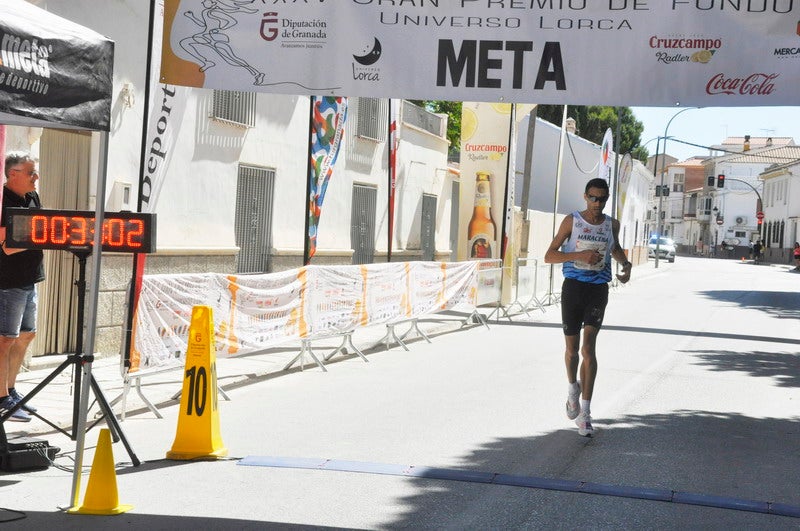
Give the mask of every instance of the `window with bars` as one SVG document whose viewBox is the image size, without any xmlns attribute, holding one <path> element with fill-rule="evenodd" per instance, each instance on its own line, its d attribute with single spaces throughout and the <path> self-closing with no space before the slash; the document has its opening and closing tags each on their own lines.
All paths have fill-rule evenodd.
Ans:
<svg viewBox="0 0 800 531">
<path fill-rule="evenodd" d="M 676 173 L 673 177 L 673 192 L 683 192 L 684 190 L 685 174 L 681 173 Z"/>
<path fill-rule="evenodd" d="M 431 261 L 435 260 L 435 235 L 436 219 L 437 197 L 431 194 L 423 194 L 422 198 L 421 227 L 420 239 L 421 243 L 422 260 Z"/>
<path fill-rule="evenodd" d="M 256 102 L 256 94 L 249 92 L 221 90 L 213 90 L 212 119 L 243 127 L 255 127 Z"/>
<path fill-rule="evenodd" d="M 353 184 L 351 218 L 351 245 L 354 251 L 352 264 L 365 264 L 374 263 L 377 192 L 377 186 Z"/>
<path fill-rule="evenodd" d="M 388 125 L 388 101 L 377 98 L 368 98 L 358 97 L 357 112 L 358 113 L 356 135 L 359 137 L 380 142 L 386 140 Z"/>
<path fill-rule="evenodd" d="M 272 224 L 274 205 L 274 190 L 276 175 L 276 170 L 240 164 L 238 174 L 235 219 L 236 244 L 240 249 L 237 259 L 237 273 L 263 273 L 271 271 L 272 233 Z"/>
</svg>

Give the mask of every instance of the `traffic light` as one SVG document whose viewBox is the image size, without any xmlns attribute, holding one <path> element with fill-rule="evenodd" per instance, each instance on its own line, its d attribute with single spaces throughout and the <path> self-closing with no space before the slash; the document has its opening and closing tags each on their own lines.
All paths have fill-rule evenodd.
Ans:
<svg viewBox="0 0 800 531">
<path fill-rule="evenodd" d="M 709 175 L 707 179 L 707 186 L 712 187 L 716 186 L 715 185 L 715 179 L 713 175 Z"/>
<path fill-rule="evenodd" d="M 717 186 L 718 188 L 722 188 L 724 187 L 725 179 L 725 175 L 723 174 L 719 174 L 717 178 Z"/>
<path fill-rule="evenodd" d="M 662 190 L 661 195 L 667 197 L 665 196 L 669 196 L 670 192 L 669 187 L 668 185 L 663 185 L 661 186 Z"/>
</svg>

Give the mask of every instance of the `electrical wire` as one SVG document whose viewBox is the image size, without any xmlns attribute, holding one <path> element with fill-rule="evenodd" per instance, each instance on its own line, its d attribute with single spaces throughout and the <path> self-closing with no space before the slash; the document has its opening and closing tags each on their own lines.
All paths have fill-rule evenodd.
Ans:
<svg viewBox="0 0 800 531">
<path fill-rule="evenodd" d="M 776 160 L 780 160 L 789 162 L 796 161 L 800 161 L 800 158 L 787 156 L 769 155 L 761 153 L 757 153 L 733 151 L 718 148 L 718 147 L 705 146 L 677 139 L 670 138 L 670 141 L 676 142 L 694 147 L 705 149 L 712 151 L 720 151 L 726 154 L 739 155 L 749 157 L 758 157 Z M 785 147 L 791 147 L 790 145 Z M 763 149 L 762 147 L 757 149 Z"/>
<path fill-rule="evenodd" d="M 570 134 L 568 133 L 566 134 L 567 142 L 568 146 L 574 162 L 579 171 L 584 174 L 591 174 L 596 172 L 599 165 L 599 160 L 591 170 L 587 171 L 582 169 L 578 161 L 571 144 L 570 138 Z"/>
</svg>

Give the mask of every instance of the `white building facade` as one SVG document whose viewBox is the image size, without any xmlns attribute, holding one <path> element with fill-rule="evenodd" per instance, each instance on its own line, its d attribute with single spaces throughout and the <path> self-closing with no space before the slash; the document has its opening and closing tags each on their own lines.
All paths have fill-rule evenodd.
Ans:
<svg viewBox="0 0 800 531">
<path fill-rule="evenodd" d="M 760 174 L 759 179 L 763 182 L 764 194 L 764 217 L 762 226 L 765 244 L 765 258 L 770 261 L 778 263 L 793 263 L 792 254 L 794 243 L 800 241 L 800 157 L 798 159 L 781 164 L 775 164 L 767 168 Z"/>
</svg>

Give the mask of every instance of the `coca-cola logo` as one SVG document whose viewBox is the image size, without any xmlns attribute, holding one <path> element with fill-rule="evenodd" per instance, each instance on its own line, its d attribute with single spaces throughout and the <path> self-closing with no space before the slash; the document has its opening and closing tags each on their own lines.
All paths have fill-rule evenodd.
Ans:
<svg viewBox="0 0 800 531">
<path fill-rule="evenodd" d="M 709 80 L 706 86 L 706 93 L 710 95 L 724 94 L 731 95 L 737 94 L 744 95 L 769 95 L 776 89 L 773 81 L 780 75 L 776 73 L 769 74 L 761 73 L 755 73 L 745 77 L 727 77 L 722 73 L 718 73 Z"/>
</svg>

